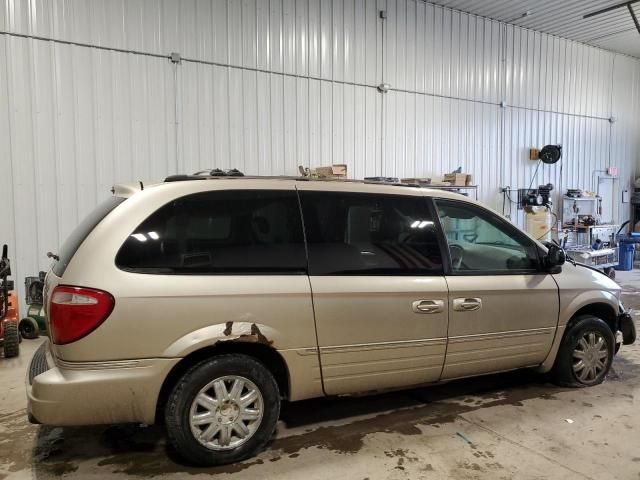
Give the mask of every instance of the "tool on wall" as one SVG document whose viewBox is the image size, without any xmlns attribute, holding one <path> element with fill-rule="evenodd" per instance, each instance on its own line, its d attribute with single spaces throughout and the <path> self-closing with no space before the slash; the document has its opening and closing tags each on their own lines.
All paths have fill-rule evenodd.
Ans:
<svg viewBox="0 0 640 480">
<path fill-rule="evenodd" d="M 538 174 L 541 164 L 552 165 L 560 161 L 562 154 L 562 145 L 546 145 L 541 149 L 533 148 L 529 150 L 529 159 L 538 162 L 528 188 L 511 189 L 509 186 L 500 190 L 503 195 L 503 215 L 508 200 L 510 205 L 509 212 L 511 218 L 511 205 L 516 204 L 518 210 L 525 210 L 525 228 L 537 238 L 543 240 L 551 240 L 551 233 L 557 220 L 557 216 L 552 210 L 553 203 L 552 198 L 553 184 L 549 183 L 532 188 Z M 515 202 L 509 194 L 513 191 L 517 192 L 517 199 Z"/>
<path fill-rule="evenodd" d="M 548 164 L 554 164 L 558 162 L 561 158 L 562 152 L 562 145 L 545 145 L 539 153 L 539 158 L 543 163 Z"/>
</svg>

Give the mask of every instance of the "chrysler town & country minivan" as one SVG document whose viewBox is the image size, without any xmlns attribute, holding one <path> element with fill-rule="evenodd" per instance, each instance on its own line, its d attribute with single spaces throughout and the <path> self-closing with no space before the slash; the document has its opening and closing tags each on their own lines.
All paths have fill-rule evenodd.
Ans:
<svg viewBox="0 0 640 480">
<path fill-rule="evenodd" d="M 558 383 L 571 386 L 589 386 L 603 382 L 619 345 L 635 342 L 635 326 L 620 302 L 620 287 L 602 273 L 578 264 L 564 264 L 564 253 L 557 247 L 543 245 L 491 210 L 457 193 L 415 187 L 287 178 L 177 176 L 155 186 L 115 186 L 114 195 L 92 212 L 63 244 L 46 279 L 45 306 L 50 337 L 35 354 L 27 379 L 28 413 L 32 422 L 61 426 L 133 422 L 165 424 L 171 445 L 189 462 L 205 465 L 235 462 L 257 453 L 273 435 L 282 401 L 402 388 L 528 367 L 551 373 Z"/>
</svg>

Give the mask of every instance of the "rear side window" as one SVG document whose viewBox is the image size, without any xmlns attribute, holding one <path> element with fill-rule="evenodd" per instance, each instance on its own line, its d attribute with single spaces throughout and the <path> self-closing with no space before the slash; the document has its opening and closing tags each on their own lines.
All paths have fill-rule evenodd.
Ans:
<svg viewBox="0 0 640 480">
<path fill-rule="evenodd" d="M 333 192 L 300 192 L 309 252 L 309 275 L 427 275 L 442 274 L 442 259 L 435 224 L 423 197 Z"/>
<path fill-rule="evenodd" d="M 59 259 L 52 268 L 53 272 L 59 277 L 62 277 L 69 263 L 82 243 L 98 224 L 113 210 L 119 205 L 127 199 L 120 197 L 110 197 L 99 205 L 80 223 L 63 244 L 58 253 Z"/>
<path fill-rule="evenodd" d="M 295 192 L 283 191 L 228 190 L 192 194 L 173 201 L 159 209 L 146 220 L 130 235 L 121 248 L 116 258 L 116 264 L 121 269 L 142 273 L 173 274 L 215 274 L 306 273 L 306 254 L 298 201 Z"/>
</svg>

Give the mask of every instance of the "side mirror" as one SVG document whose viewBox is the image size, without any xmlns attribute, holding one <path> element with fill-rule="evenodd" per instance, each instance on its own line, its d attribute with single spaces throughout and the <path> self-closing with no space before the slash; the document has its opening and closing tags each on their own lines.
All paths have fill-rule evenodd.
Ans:
<svg viewBox="0 0 640 480">
<path fill-rule="evenodd" d="M 545 269 L 551 273 L 561 273 L 561 266 L 566 262 L 566 256 L 564 250 L 559 246 L 555 244 L 548 244 L 548 252 L 543 261 Z"/>
</svg>

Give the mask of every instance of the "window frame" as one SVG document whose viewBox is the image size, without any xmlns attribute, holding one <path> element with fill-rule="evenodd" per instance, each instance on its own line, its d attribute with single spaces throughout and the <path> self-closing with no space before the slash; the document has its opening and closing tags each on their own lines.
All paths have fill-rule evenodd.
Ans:
<svg viewBox="0 0 640 480">
<path fill-rule="evenodd" d="M 461 200 L 442 197 L 430 197 L 431 208 L 433 208 L 436 220 L 437 229 L 439 233 L 441 248 L 443 248 L 443 259 L 445 275 L 452 276 L 500 276 L 523 275 L 535 275 L 547 273 L 542 269 L 542 261 L 541 250 L 538 244 L 532 239 L 510 222 L 481 205 Z M 478 211 L 482 214 L 480 218 L 495 226 L 487 217 L 496 220 L 497 227 L 505 227 L 515 232 L 518 240 L 531 243 L 530 244 L 535 253 L 535 260 L 536 264 L 535 268 L 528 269 L 508 270 L 459 271 L 453 270 L 449 247 L 449 243 L 438 212 L 438 201 L 457 204 L 459 206 L 473 210 Z"/>
<path fill-rule="evenodd" d="M 402 194 L 353 191 L 333 190 L 324 190 L 320 189 L 316 190 L 307 189 L 301 190 L 297 190 L 301 217 L 304 235 L 307 259 L 307 275 L 317 277 L 328 277 L 330 276 L 343 277 L 443 277 L 446 273 L 447 263 L 441 242 L 441 236 L 439 230 L 439 219 L 437 219 L 437 212 L 430 203 L 428 197 L 424 195 L 410 195 Z M 307 239 L 307 228 L 304 215 L 303 201 L 302 197 L 306 194 L 316 194 L 318 193 L 329 195 L 335 194 L 347 196 L 352 195 L 357 195 L 377 197 L 395 197 L 412 199 L 416 202 L 421 203 L 425 213 L 434 219 L 435 236 L 442 262 L 440 271 L 431 273 L 425 271 L 421 273 L 410 271 L 406 273 L 391 273 L 381 272 L 377 273 L 373 272 L 351 273 L 311 274 L 310 265 L 310 245 Z M 446 250 L 448 256 L 448 246 Z"/>
<path fill-rule="evenodd" d="M 258 188 L 231 188 L 227 189 L 214 189 L 189 193 L 176 197 L 157 207 L 134 228 L 123 241 L 113 259 L 116 268 L 124 272 L 145 275 L 191 276 L 263 276 L 267 275 L 288 276 L 308 275 L 308 252 L 300 201 L 296 189 Z M 302 246 L 304 254 L 304 264 L 300 269 L 290 270 L 274 268 L 254 269 L 247 268 L 246 270 L 229 268 L 223 271 L 168 271 L 169 267 L 155 267 L 128 267 L 118 263 L 118 257 L 130 236 L 139 228 L 162 209 L 173 203 L 192 196 L 231 192 L 260 192 L 279 193 L 291 195 L 291 199 L 296 202 L 295 210 L 298 215 L 302 236 Z"/>
</svg>

